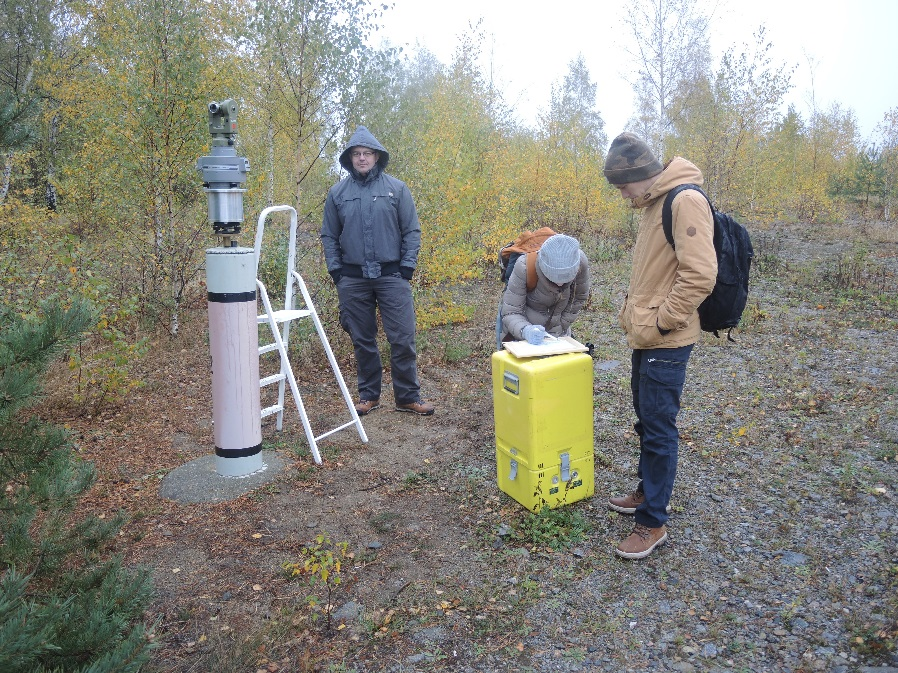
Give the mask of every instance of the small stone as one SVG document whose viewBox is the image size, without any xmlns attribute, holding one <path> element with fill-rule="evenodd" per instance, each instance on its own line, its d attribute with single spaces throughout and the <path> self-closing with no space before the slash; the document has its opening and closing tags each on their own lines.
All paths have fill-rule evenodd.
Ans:
<svg viewBox="0 0 898 673">
<path fill-rule="evenodd" d="M 782 554 L 781 563 L 784 565 L 792 567 L 796 567 L 804 565 L 808 562 L 809 559 L 806 555 L 796 552 L 787 551 Z"/>
<path fill-rule="evenodd" d="M 362 611 L 362 606 L 352 601 L 349 601 L 338 608 L 332 615 L 332 617 L 335 621 L 340 622 L 345 620 L 350 621 L 357 620 Z"/>
<path fill-rule="evenodd" d="M 416 632 L 411 636 L 412 640 L 418 643 L 439 643 L 443 641 L 447 638 L 447 632 L 445 628 L 438 626 L 428 627 Z"/>
</svg>

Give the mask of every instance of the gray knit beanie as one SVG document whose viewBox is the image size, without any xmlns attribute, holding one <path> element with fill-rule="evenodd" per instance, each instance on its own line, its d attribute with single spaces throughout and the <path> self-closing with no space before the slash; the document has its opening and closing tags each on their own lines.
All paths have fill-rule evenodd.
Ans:
<svg viewBox="0 0 898 673">
<path fill-rule="evenodd" d="M 611 185 L 621 185 L 640 181 L 653 177 L 661 172 L 663 168 L 661 164 L 647 144 L 635 134 L 624 132 L 614 139 L 610 147 L 604 166 L 604 175 Z"/>
<path fill-rule="evenodd" d="M 552 282 L 559 285 L 564 285 L 574 280 L 579 272 L 580 264 L 580 247 L 577 239 L 561 234 L 556 234 L 547 239 L 540 248 L 537 259 L 539 267 L 545 277 Z"/>
</svg>

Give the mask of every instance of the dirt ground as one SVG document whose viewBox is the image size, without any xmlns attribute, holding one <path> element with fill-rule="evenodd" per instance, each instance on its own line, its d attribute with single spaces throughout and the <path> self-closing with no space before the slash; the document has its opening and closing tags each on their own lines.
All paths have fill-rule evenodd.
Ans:
<svg viewBox="0 0 898 673">
<path fill-rule="evenodd" d="M 495 487 L 468 502 L 468 478 L 480 482 L 494 473 L 488 335 L 473 347 L 481 352 L 451 366 L 436 354 L 420 357 L 424 394 L 438 405 L 437 414 L 427 418 L 394 411 L 387 372 L 382 407 L 362 419 L 369 443 L 364 444 L 353 427 L 319 442 L 323 465 L 314 465 L 295 406 L 287 411 L 283 432 L 276 432 L 273 417 L 263 421 L 263 456 L 276 451 L 286 464 L 282 473 L 264 487 L 235 500 L 213 504 L 181 504 L 159 497 L 159 485 L 170 470 L 214 451 L 211 423 L 212 414 L 203 311 L 194 313 L 175 340 L 160 337 L 143 372 L 147 384 L 115 409 L 66 420 L 76 432 L 80 455 L 96 463 L 99 479 L 82 506 L 105 516 L 124 511 L 130 519 L 120 534 L 127 564 L 152 568 L 157 597 L 148 620 L 159 619 L 155 632 L 161 645 L 154 671 L 211 670 L 285 670 L 312 670 L 314 660 L 335 656 L 365 635 L 357 614 L 334 621 L 332 633 L 323 632 L 324 608 L 309 610 L 308 596 L 316 594 L 326 602 L 325 590 L 288 577 L 281 564 L 303 560 L 302 549 L 321 533 L 347 545 L 352 558 L 334 595 L 334 608 L 347 603 L 374 608 L 368 619 L 379 621 L 399 594 L 411 595 L 478 562 L 472 532 L 483 502 L 501 503 Z M 320 348 L 302 348 L 294 365 L 314 431 L 317 435 L 350 419 Z M 269 622 L 295 612 L 294 636 L 275 648 L 277 661 L 268 661 L 264 645 L 246 646 L 245 638 L 265 640 Z M 331 339 L 336 351 L 349 351 L 345 335 L 337 333 Z M 354 394 L 354 369 L 344 362 L 344 377 Z M 235 649 L 258 661 L 235 664 Z M 220 656 L 233 666 L 209 662 Z M 381 642 L 372 640 L 374 659 Z"/>
<path fill-rule="evenodd" d="M 631 484 L 637 447 L 629 429 L 627 350 L 613 320 L 625 279 L 626 255 L 595 260 L 597 282 L 581 333 L 596 344 L 596 495 L 551 522 L 538 520 L 496 488 L 490 361 L 496 282 L 472 288 L 479 308 L 466 325 L 428 331 L 418 339 L 423 394 L 438 406 L 434 417 L 395 413 L 388 385 L 380 408 L 362 420 L 370 442 L 364 445 L 351 427 L 322 441 L 323 466 L 314 465 L 295 410 L 278 434 L 269 418 L 263 424 L 264 452 L 276 452 L 286 465 L 276 479 L 243 497 L 216 504 L 180 504 L 159 497 L 159 484 L 170 470 L 214 451 L 204 309 L 190 313 L 178 338 L 159 337 L 141 367 L 146 383 L 117 408 L 64 419 L 75 432 L 80 454 L 97 465 L 98 482 L 82 505 L 89 512 L 128 514 L 118 547 L 129 565 L 150 567 L 157 594 L 147 616 L 158 645 L 151 672 L 458 670 L 654 670 L 651 652 L 630 666 L 627 657 L 640 650 L 630 615 L 646 602 L 645 581 L 684 595 L 652 607 L 659 620 L 648 639 L 663 643 L 664 670 L 854 670 L 851 665 L 875 660 L 894 643 L 894 614 L 880 633 L 884 650 L 849 655 L 850 626 L 838 637 L 845 647 L 815 655 L 823 663 L 800 669 L 802 654 L 776 650 L 768 633 L 759 648 L 706 667 L 695 661 L 706 621 L 680 630 L 669 606 L 682 604 L 684 619 L 693 620 L 708 592 L 737 595 L 739 583 L 716 554 L 693 555 L 685 541 L 699 539 L 693 548 L 705 549 L 700 526 L 709 519 L 707 503 L 728 507 L 734 490 L 751 489 L 726 517 L 732 523 L 753 503 L 771 502 L 771 484 L 788 482 L 804 452 L 833 444 L 847 447 L 864 435 L 872 446 L 854 473 L 867 487 L 850 489 L 843 474 L 815 487 L 835 511 L 868 492 L 894 510 L 896 436 L 895 368 L 877 344 L 883 335 L 893 340 L 898 319 L 893 307 L 875 311 L 792 293 L 785 266 L 809 263 L 808 236 L 792 233 L 786 250 L 780 237 L 762 244 L 772 273 L 758 277 L 741 344 L 703 342 L 692 362 L 683 419 L 681 461 L 691 476 L 679 486 L 673 503 L 683 544 L 665 547 L 663 565 L 622 564 L 610 554 L 611 546 L 628 533 L 627 522 L 608 515 L 603 499 Z M 320 349 L 303 347 L 293 362 L 316 433 L 348 420 Z M 348 546 L 333 592 L 288 573 L 283 564 L 300 562 L 318 534 Z M 769 524 L 771 553 L 754 572 L 759 592 L 785 592 L 762 570 L 780 547 L 812 554 L 803 542 L 789 542 L 792 523 Z M 834 357 L 821 384 L 800 364 L 816 347 Z M 355 389 L 347 338 L 326 325 L 351 391 Z M 588 583 L 594 594 L 586 605 L 606 605 L 594 614 L 560 589 Z M 735 631 L 782 620 L 782 606 L 733 624 Z M 797 577 L 805 605 L 819 590 L 813 572 L 781 580 L 793 587 Z M 894 584 L 885 583 L 870 620 L 894 607 Z M 895 550 L 893 542 L 878 551 L 870 573 L 879 577 Z M 814 470 L 822 476 L 844 468 L 838 450 Z M 775 516 L 769 507 L 741 524 L 747 530 Z M 843 254 L 835 236 L 822 247 L 824 257 Z M 821 609 L 837 613 L 851 602 L 834 598 Z M 576 630 L 558 617 L 576 604 Z M 879 250 L 878 259 L 895 259 L 893 241 Z M 835 344 L 832 325 L 850 340 Z M 883 280 L 895 292 L 894 269 Z M 871 419 L 847 429 L 859 413 Z M 875 479 L 863 471 L 869 463 L 877 471 Z M 754 609 L 765 601 L 749 593 Z M 573 529 L 586 522 L 584 536 Z"/>
</svg>

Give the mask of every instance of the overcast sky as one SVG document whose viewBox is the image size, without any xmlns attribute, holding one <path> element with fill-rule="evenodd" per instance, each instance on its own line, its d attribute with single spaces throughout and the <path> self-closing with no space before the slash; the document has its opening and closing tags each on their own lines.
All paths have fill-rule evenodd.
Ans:
<svg viewBox="0 0 898 673">
<path fill-rule="evenodd" d="M 561 82 L 572 59 L 582 52 L 593 82 L 597 83 L 597 106 L 604 119 L 609 140 L 623 130 L 633 111 L 632 89 L 625 79 L 629 66 L 623 46 L 629 35 L 624 21 L 627 2 L 600 0 L 555 0 L 547 3 L 530 0 L 393 0 L 396 6 L 384 13 L 382 35 L 395 45 L 414 49 L 416 43 L 423 45 L 448 65 L 462 35 L 470 24 L 482 19 L 484 68 L 489 68 L 521 120 L 533 125 L 538 110 L 547 106 L 551 84 Z M 719 0 L 715 13 L 711 47 L 717 65 L 722 50 L 754 42 L 753 34 L 762 24 L 766 27 L 774 61 L 796 69 L 792 79 L 794 86 L 787 99 L 807 119 L 812 91 L 818 108 L 827 109 L 834 101 L 855 111 L 863 138 L 869 138 L 887 110 L 898 106 L 898 0 L 857 0 L 840 3 L 826 3 L 801 0 Z"/>
</svg>

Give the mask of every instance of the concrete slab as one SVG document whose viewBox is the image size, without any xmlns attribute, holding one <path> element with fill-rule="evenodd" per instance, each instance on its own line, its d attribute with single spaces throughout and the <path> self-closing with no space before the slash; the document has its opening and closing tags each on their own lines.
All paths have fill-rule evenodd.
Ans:
<svg viewBox="0 0 898 673">
<path fill-rule="evenodd" d="M 234 499 L 270 482 L 283 470 L 284 461 L 275 451 L 263 451 L 262 456 L 263 468 L 253 473 L 242 477 L 222 476 L 215 471 L 215 454 L 207 455 L 189 462 L 171 471 L 163 478 L 159 492 L 162 498 L 182 503 L 221 502 Z"/>
</svg>

